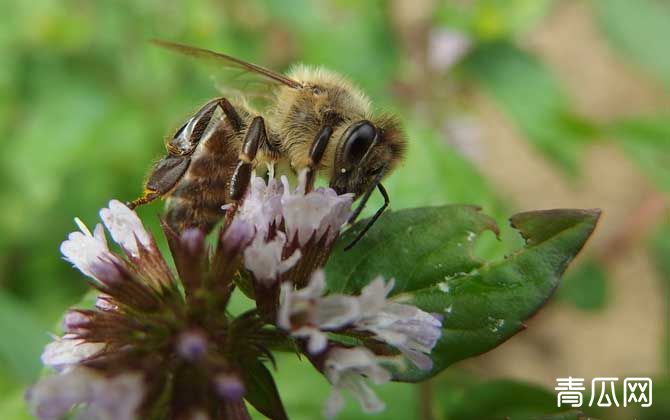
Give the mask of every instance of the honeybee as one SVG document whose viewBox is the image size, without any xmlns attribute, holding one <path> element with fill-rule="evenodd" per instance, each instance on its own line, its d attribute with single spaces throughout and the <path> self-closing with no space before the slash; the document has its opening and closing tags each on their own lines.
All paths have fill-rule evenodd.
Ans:
<svg viewBox="0 0 670 420">
<path fill-rule="evenodd" d="M 397 118 L 393 115 L 373 113 L 367 96 L 341 75 L 326 69 L 297 66 L 284 75 L 221 53 L 165 41 L 152 41 L 157 45 L 179 53 L 202 59 L 212 60 L 225 67 L 240 70 L 258 79 L 271 98 L 263 114 L 255 110 L 244 97 L 218 97 L 208 102 L 183 124 L 167 142 L 167 155 L 157 162 L 147 177 L 143 196 L 129 203 L 131 209 L 160 197 L 166 198 L 166 222 L 177 232 L 193 226 L 208 231 L 225 216 L 221 205 L 237 202 L 243 198 L 255 168 L 265 166 L 270 170 L 307 171 L 309 189 L 317 175 L 324 176 L 338 194 L 353 193 L 356 199 L 361 199 L 348 222 L 356 220 L 374 190 L 378 189 L 384 198 L 384 203 L 350 246 L 362 237 L 389 204 L 389 197 L 381 182 L 403 160 L 406 140 Z"/>
</svg>

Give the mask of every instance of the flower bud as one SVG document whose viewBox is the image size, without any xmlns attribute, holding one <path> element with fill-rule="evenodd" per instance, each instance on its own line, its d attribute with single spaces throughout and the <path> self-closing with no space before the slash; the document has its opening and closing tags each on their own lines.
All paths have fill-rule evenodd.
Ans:
<svg viewBox="0 0 670 420">
<path fill-rule="evenodd" d="M 206 354 L 208 345 L 207 339 L 204 334 L 198 331 L 187 331 L 180 334 L 177 339 L 177 351 L 180 356 L 185 359 L 192 362 L 199 360 Z"/>
<path fill-rule="evenodd" d="M 239 400 L 245 395 L 246 391 L 244 384 L 237 375 L 230 373 L 222 373 L 215 378 L 214 381 L 215 389 L 219 396 L 228 400 Z"/>
</svg>

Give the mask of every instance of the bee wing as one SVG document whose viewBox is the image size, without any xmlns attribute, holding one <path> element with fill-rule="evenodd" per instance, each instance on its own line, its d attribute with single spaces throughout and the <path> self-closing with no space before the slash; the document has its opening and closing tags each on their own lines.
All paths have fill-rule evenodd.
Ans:
<svg viewBox="0 0 670 420">
<path fill-rule="evenodd" d="M 262 77 L 265 82 L 269 82 L 273 84 L 281 84 L 296 89 L 302 86 L 299 82 L 273 71 L 258 65 L 224 54 L 205 49 L 194 47 L 162 40 L 151 40 L 152 43 L 162 48 L 198 59 L 212 62 L 227 69 L 239 70 L 243 73 L 250 73 Z M 248 87 L 260 81 L 245 81 Z"/>
</svg>

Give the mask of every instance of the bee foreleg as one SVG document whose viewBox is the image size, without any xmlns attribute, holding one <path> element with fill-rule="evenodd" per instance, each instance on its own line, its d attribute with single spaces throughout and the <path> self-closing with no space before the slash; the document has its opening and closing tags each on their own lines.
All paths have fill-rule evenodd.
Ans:
<svg viewBox="0 0 670 420">
<path fill-rule="evenodd" d="M 306 186 L 306 192 L 310 191 L 313 187 L 316 176 L 317 170 L 323 157 L 329 141 L 332 135 L 333 131 L 332 127 L 328 126 L 324 126 L 317 134 L 310 148 L 308 159 Z"/>
<path fill-rule="evenodd" d="M 143 195 L 139 198 L 128 203 L 128 207 L 132 209 L 140 205 L 146 204 L 170 192 L 174 186 L 178 183 L 190 165 L 191 158 L 187 156 L 174 156 L 168 155 L 155 164 L 146 182 Z"/>
<path fill-rule="evenodd" d="M 253 167 L 253 162 L 256 156 L 259 146 L 263 143 L 267 142 L 267 136 L 263 117 L 257 116 L 252 121 L 247 130 L 240 154 L 238 163 L 231 178 L 230 187 L 230 198 L 236 202 L 243 198 L 251 179 Z"/>
<path fill-rule="evenodd" d="M 161 196 L 160 194 L 150 189 L 146 188 L 144 191 L 142 196 L 132 201 L 126 203 L 126 206 L 132 210 L 141 205 L 146 204 Z"/>
</svg>

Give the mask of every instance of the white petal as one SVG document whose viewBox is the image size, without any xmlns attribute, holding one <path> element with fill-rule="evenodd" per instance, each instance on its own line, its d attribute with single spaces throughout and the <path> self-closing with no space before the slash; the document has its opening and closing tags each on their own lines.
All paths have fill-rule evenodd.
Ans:
<svg viewBox="0 0 670 420">
<path fill-rule="evenodd" d="M 61 244 L 60 250 L 65 259 L 71 263 L 84 274 L 94 278 L 94 266 L 104 260 L 109 261 L 115 259 L 109 250 L 103 233 L 101 233 L 102 228 L 99 223 L 95 229 L 95 235 L 92 235 L 88 228 L 79 219 L 75 219 L 76 223 L 82 232 L 73 232 L 68 235 L 68 239 Z"/>
<path fill-rule="evenodd" d="M 314 322 L 322 329 L 333 329 L 340 328 L 355 321 L 360 315 L 360 310 L 358 301 L 354 296 L 336 295 L 330 295 L 318 300 L 315 306 Z"/>
<path fill-rule="evenodd" d="M 258 280 L 268 285 L 272 284 L 277 278 L 281 274 L 293 267 L 300 257 L 299 251 L 297 251 L 285 260 L 282 260 L 282 254 L 286 239 L 284 233 L 278 232 L 276 237 L 270 241 L 266 241 L 260 236 L 256 236 L 251 245 L 246 248 L 244 252 L 244 260 L 246 268 L 250 270 Z"/>
<path fill-rule="evenodd" d="M 374 413 L 382 411 L 385 407 L 384 403 L 369 386 L 365 381 L 364 378 L 360 376 L 350 376 L 343 382 L 342 386 L 349 390 L 359 403 L 364 412 L 369 413 Z"/>
<path fill-rule="evenodd" d="M 353 348 L 335 348 L 329 351 L 327 360 L 325 361 L 327 375 L 332 382 L 336 383 L 341 373 L 348 370 L 361 369 L 371 366 L 377 366 L 376 356 L 369 349 L 362 347 L 355 347 Z M 333 376 L 328 376 L 329 374 Z"/>
<path fill-rule="evenodd" d="M 93 236 L 88 228 L 84 223 L 82 220 L 77 217 L 74 218 L 75 223 L 82 233 L 87 236 L 91 237 Z"/>
<path fill-rule="evenodd" d="M 293 284 L 289 282 L 285 282 L 281 284 L 280 295 L 280 304 L 277 317 L 277 325 L 281 328 L 286 330 L 290 330 L 291 326 L 290 320 L 292 305 L 293 307 L 293 297 L 294 293 L 293 288 Z"/>
<path fill-rule="evenodd" d="M 245 199 L 240 210 L 238 217 L 252 224 L 260 235 L 265 237 L 271 224 L 280 222 L 282 214 L 281 199 L 283 191 L 282 185 L 272 178 L 267 184 L 262 177 L 253 177 L 250 184 L 249 194 Z"/>
<path fill-rule="evenodd" d="M 144 397 L 144 384 L 141 375 L 136 373 L 125 373 L 109 378 L 105 378 L 101 380 L 93 382 L 92 386 L 93 390 L 92 400 L 90 404 L 91 411 L 100 418 L 105 418 L 119 420 L 131 420 L 136 418 L 136 413 Z"/>
<path fill-rule="evenodd" d="M 104 343 L 89 343 L 82 339 L 76 339 L 71 336 L 66 335 L 62 338 L 59 338 L 47 345 L 41 357 L 42 363 L 59 370 L 66 367 L 77 363 L 94 355 L 104 348 Z"/>
<path fill-rule="evenodd" d="M 329 240 L 334 239 L 339 232 L 341 228 L 348 220 L 351 215 L 351 208 L 353 201 L 353 194 L 344 194 L 338 196 L 336 192 L 329 188 L 319 188 L 313 193 L 327 195 L 330 200 L 330 210 L 324 217 L 318 236 L 322 235 L 328 230 Z"/>
<path fill-rule="evenodd" d="M 300 250 L 295 250 L 289 257 L 281 261 L 279 265 L 278 272 L 279 273 L 281 274 L 288 271 L 289 270 L 296 264 L 301 257 L 302 256 Z"/>
<path fill-rule="evenodd" d="M 388 291 L 388 289 L 384 281 L 383 277 L 379 276 L 362 289 L 361 294 L 359 298 L 361 307 L 365 315 L 373 315 L 380 311 L 384 306 L 386 302 L 386 298 Z"/>
<path fill-rule="evenodd" d="M 326 335 L 317 330 L 317 332 L 311 335 L 308 344 L 308 351 L 312 354 L 318 354 L 324 351 L 326 348 L 328 340 Z"/>
<path fill-rule="evenodd" d="M 382 278 L 378 277 L 363 289 L 359 301 L 363 315 L 354 323 L 357 329 L 373 333 L 377 339 L 397 348 L 406 355 L 409 360 L 421 369 L 428 370 L 432 367 L 432 360 L 425 354 L 429 354 L 441 336 L 441 321 L 434 316 L 412 305 L 399 303 L 385 299 L 393 286 L 393 279 L 385 285 Z"/>
<path fill-rule="evenodd" d="M 359 402 L 365 412 L 376 412 L 384 409 L 384 404 L 366 383 L 366 377 L 378 385 L 390 381 L 391 375 L 389 371 L 379 365 L 376 357 L 369 349 L 361 347 L 353 348 L 335 348 L 329 351 L 324 366 L 324 373 L 333 386 L 336 393 L 341 389 L 347 389 Z M 326 408 L 330 406 L 337 408 L 336 404 L 329 402 Z"/>
<path fill-rule="evenodd" d="M 110 200 L 108 208 L 103 208 L 100 212 L 100 216 L 115 242 L 119 244 L 124 250 L 134 256 L 139 256 L 139 251 L 137 241 L 144 247 L 149 248 L 152 243 L 151 235 L 147 232 L 137 214 L 118 200 Z"/>
<path fill-rule="evenodd" d="M 433 366 L 433 362 L 431 358 L 427 355 L 421 352 L 402 346 L 398 346 L 398 349 L 418 368 L 422 370 L 427 371 L 431 370 Z"/>
<path fill-rule="evenodd" d="M 136 418 L 136 413 L 144 395 L 144 386 L 140 374 L 127 373 L 107 378 L 90 369 L 78 367 L 65 373 L 44 378 L 29 390 L 27 398 L 33 412 L 39 419 L 50 420 L 60 419 L 75 405 L 85 405 L 78 418 L 128 420 Z"/>
<path fill-rule="evenodd" d="M 41 380 L 28 391 L 27 395 L 27 399 L 33 413 L 38 418 L 44 420 L 56 420 L 61 418 L 71 409 L 73 405 L 89 402 L 92 397 L 92 390 L 90 386 L 91 382 L 98 380 L 98 376 L 89 369 L 81 368 L 76 368 L 66 373 L 47 377 Z"/>
<path fill-rule="evenodd" d="M 296 296 L 302 299 L 313 299 L 322 296 L 325 291 L 326 287 L 325 273 L 322 269 L 318 269 L 311 276 L 309 284 L 305 288 L 301 289 L 296 292 Z"/>
<path fill-rule="evenodd" d="M 279 235 L 271 241 L 267 242 L 260 236 L 257 236 L 249 247 L 244 251 L 244 259 L 246 268 L 253 272 L 256 278 L 264 280 L 270 279 L 274 279 L 278 271 L 281 260 L 281 255 L 285 241 L 284 235 Z"/>
<path fill-rule="evenodd" d="M 328 419 L 332 419 L 340 412 L 344 405 L 344 399 L 341 391 L 338 387 L 333 387 L 329 396 L 325 403 L 323 412 L 323 416 Z"/>
<path fill-rule="evenodd" d="M 354 195 L 346 194 L 339 196 L 331 188 L 320 188 L 304 195 L 304 188 L 299 187 L 294 192 L 290 192 L 286 177 L 281 177 L 284 185 L 284 195 L 282 199 L 283 215 L 287 233 L 290 239 L 297 235 L 300 246 L 304 245 L 315 233 L 318 240 L 328 230 L 330 239 L 334 238 L 350 215 L 351 206 Z"/>
</svg>

